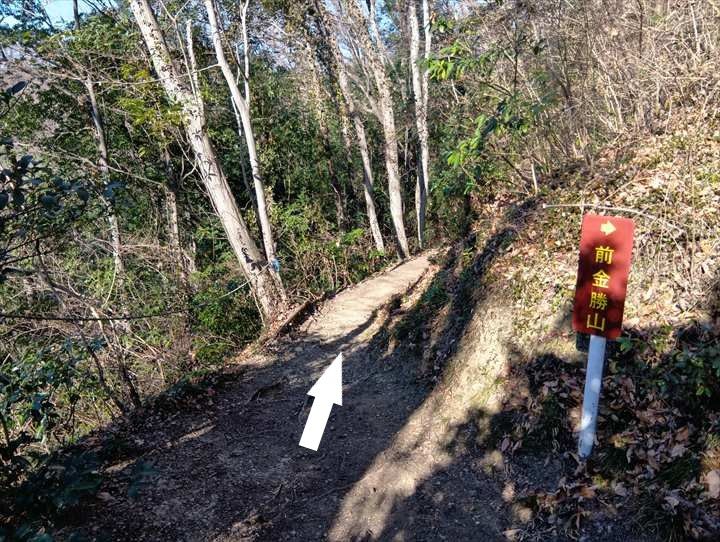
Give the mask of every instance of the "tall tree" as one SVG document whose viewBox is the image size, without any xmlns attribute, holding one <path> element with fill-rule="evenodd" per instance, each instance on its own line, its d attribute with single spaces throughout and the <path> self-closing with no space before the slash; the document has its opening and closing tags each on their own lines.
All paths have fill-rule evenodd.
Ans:
<svg viewBox="0 0 720 542">
<path fill-rule="evenodd" d="M 410 60 L 415 108 L 416 125 L 419 143 L 419 154 L 420 162 L 417 173 L 416 194 L 415 198 L 418 242 L 420 247 L 424 247 L 424 239 L 425 219 L 429 190 L 428 126 L 427 128 L 428 81 L 429 75 L 426 67 L 421 75 L 419 59 L 420 43 L 420 36 L 416 0 L 408 0 L 407 6 L 408 10 L 407 14 L 410 30 Z M 423 0 L 423 17 L 425 45 L 424 57 L 425 63 L 429 59 L 431 47 L 431 33 L 429 17 L 429 8 L 427 0 Z"/>
<path fill-rule="evenodd" d="M 399 169 L 398 148 L 393 102 L 390 87 L 390 80 L 383 60 L 385 53 L 374 19 L 374 1 L 370 1 L 370 13 L 367 17 L 358 5 L 355 0 L 341 0 L 342 5 L 353 26 L 358 30 L 355 34 L 359 41 L 364 53 L 377 90 L 377 116 L 383 130 L 384 140 L 385 162 L 388 179 L 388 188 L 390 203 L 390 210 L 398 244 L 398 251 L 401 258 L 409 257 L 409 248 L 404 225 L 402 191 Z"/>
<path fill-rule="evenodd" d="M 93 134 L 98 154 L 98 166 L 103 183 L 108 184 L 108 150 L 104 124 L 97 100 L 95 89 L 95 84 L 89 72 L 82 80 L 87 93 L 89 115 L 92 122 Z M 119 223 L 111 197 L 105 200 L 108 216 L 108 223 L 110 228 L 111 244 L 113 255 L 115 273 L 118 280 L 118 284 L 122 285 L 124 274 L 124 267 L 121 254 L 121 241 Z M 80 31 L 80 18 L 78 6 L 78 0 L 73 0 L 74 29 Z"/>
<path fill-rule="evenodd" d="M 362 118 L 358 111 L 351 91 L 345 64 L 337 39 L 338 28 L 330 16 L 322 0 L 315 0 L 315 6 L 323 39 L 325 40 L 332 59 L 333 71 L 345 105 L 340 114 L 346 113 L 351 117 L 355 132 L 358 147 L 363 167 L 363 188 L 369 224 L 377 251 L 385 251 L 384 243 L 377 216 L 374 199 L 374 181 L 365 129 Z"/>
<path fill-rule="evenodd" d="M 419 63 L 419 26 L 416 7 L 414 0 L 407 0 L 407 17 L 410 30 L 410 46 L 409 51 L 413 93 L 414 97 L 416 125 L 419 138 L 422 131 L 423 99 L 422 86 Z M 426 185 L 424 181 L 422 168 L 423 158 L 423 149 L 420 145 L 420 164 L 417 170 L 417 176 L 415 196 L 415 204 L 417 228 L 417 236 L 420 249 L 424 246 L 425 215 L 427 202 Z"/>
<path fill-rule="evenodd" d="M 241 215 L 206 129 L 202 100 L 186 83 L 172 59 L 166 40 L 148 0 L 130 0 L 129 4 L 149 52 L 153 65 L 163 87 L 169 98 L 180 106 L 183 123 L 205 186 L 236 256 L 258 302 L 262 314 L 267 318 L 274 318 L 285 306 L 285 294 L 269 272 L 270 263 L 265 263 Z"/>
<path fill-rule="evenodd" d="M 422 176 L 425 186 L 425 193 L 428 202 L 430 195 L 429 151 L 428 138 L 429 140 L 427 118 L 428 112 L 429 90 L 429 64 L 431 56 L 432 44 L 431 14 L 428 0 L 422 0 L 423 21 L 424 35 L 424 60 L 425 64 L 422 76 L 422 105 L 420 118 L 419 137 L 421 152 L 422 172 Z"/>
<path fill-rule="evenodd" d="M 108 152 L 105 133 L 105 129 L 100 110 L 98 105 L 93 81 L 88 74 L 84 81 L 89 103 L 90 116 L 92 120 L 93 128 L 93 133 L 98 153 L 98 165 L 104 185 L 108 183 Z M 124 268 L 121 253 L 121 241 L 118 218 L 115 212 L 113 198 L 106 198 L 105 201 L 108 214 L 108 222 L 110 227 L 111 241 L 114 262 L 115 272 L 118 278 L 118 283 L 122 285 L 122 281 L 124 274 Z"/>
<path fill-rule="evenodd" d="M 250 162 L 255 193 L 255 202 L 267 261 L 270 263 L 269 272 L 277 284 L 279 293 L 284 297 L 284 290 L 279 273 L 276 269 L 277 261 L 271 225 L 269 220 L 263 180 L 257 155 L 255 138 L 251 119 L 249 103 L 249 70 L 247 43 L 245 38 L 245 83 L 246 97 L 242 96 L 238 85 L 224 52 L 218 21 L 217 11 L 214 0 L 204 0 L 208 18 L 210 32 L 216 58 L 231 94 L 232 100 L 241 120 Z M 246 26 L 247 1 L 243 7 L 242 23 L 244 37 L 247 33 Z"/>
</svg>

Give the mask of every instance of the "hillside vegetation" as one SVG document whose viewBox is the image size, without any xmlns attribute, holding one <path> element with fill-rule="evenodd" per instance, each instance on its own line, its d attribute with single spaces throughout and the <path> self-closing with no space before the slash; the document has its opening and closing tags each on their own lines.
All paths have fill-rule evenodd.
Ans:
<svg viewBox="0 0 720 542">
<path fill-rule="evenodd" d="M 395 510 L 438 471 L 464 468 L 480 472 L 479 490 L 498 487 L 498 520 L 478 515 L 493 535 L 507 539 L 665 540 L 717 539 L 720 528 L 720 3 L 690 1 L 406 0 L 200 1 L 81 1 L 61 22 L 49 16 L 42 2 L 10 1 L 0 6 L 0 429 L 0 540 L 48 540 L 95 536 L 78 514 L 89 503 L 99 519 L 110 488 L 129 500 L 153 483 L 152 468 L 138 459 L 148 451 L 130 440 L 136 422 L 204 406 L 260 354 L 280 365 L 294 348 L 279 340 L 338 292 L 366 280 L 431 247 L 437 267 L 405 295 L 372 313 L 385 315 L 361 351 L 418 396 L 407 401 L 417 420 L 435 420 L 437 430 L 420 438 L 412 424 L 388 423 L 397 437 L 382 442 L 398 461 L 367 461 L 337 507 L 338 520 L 320 535 L 337 540 L 389 537 Z M 611 345 L 603 383 L 597 447 L 587 463 L 575 455 L 588 337 L 576 336 L 570 326 L 582 215 L 589 212 L 630 217 L 637 226 L 622 336 Z M 135 461 L 120 485 L 109 468 L 128 456 Z M 278 520 L 253 536 L 272 540 L 290 524 Z M 376 479 L 398 478 L 398 484 L 376 494 Z M 444 532 L 408 530 L 422 541 Z M 355 335 L 336 344 L 362 343 Z M 472 500 L 455 488 L 457 502 Z M 417 478 L 398 476 L 410 468 Z"/>
</svg>

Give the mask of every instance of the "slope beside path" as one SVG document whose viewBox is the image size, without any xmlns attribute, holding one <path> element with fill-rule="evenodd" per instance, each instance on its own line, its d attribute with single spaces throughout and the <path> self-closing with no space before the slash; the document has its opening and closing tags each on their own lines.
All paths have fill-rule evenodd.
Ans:
<svg viewBox="0 0 720 542">
<path fill-rule="evenodd" d="M 425 253 L 338 294 L 324 305 L 297 330 L 242 366 L 226 383 L 192 408 L 152 414 L 138 423 L 118 431 L 122 454 L 104 468 L 99 496 L 76 525 L 67 528 L 65 535 L 78 530 L 92 538 L 118 540 L 316 540 L 329 536 L 341 496 L 357 481 L 376 455 L 384 449 L 428 393 L 416 380 L 410 365 L 389 365 L 374 358 L 371 346 L 383 332 L 388 317 L 387 302 L 412 290 L 433 266 Z M 318 453 L 297 446 L 309 408 L 306 392 L 336 354 L 344 352 L 344 406 L 334 408 Z"/>
<path fill-rule="evenodd" d="M 70 518 L 59 539 L 69 540 L 74 532 L 90 540 L 147 541 L 261 541 L 479 540 L 571 540 L 566 522 L 554 527 L 538 519 L 536 502 L 544 495 L 559 495 L 577 466 L 572 455 L 554 447 L 528 445 L 526 453 L 514 454 L 513 430 L 528 401 L 536 400 L 532 382 L 513 374 L 520 363 L 532 363 L 544 367 L 565 361 L 546 353 L 528 354 L 518 344 L 517 311 L 509 301 L 507 281 L 484 279 L 511 230 L 501 228 L 459 273 L 456 264 L 466 253 L 451 249 L 441 269 L 425 254 L 339 293 L 301 325 L 251 358 L 240 360 L 194 400 L 174 403 L 107 431 L 107 436 L 87 439 L 105 458 L 102 488 L 81 517 Z M 311 406 L 307 391 L 341 350 L 343 354 L 343 406 L 334 405 L 317 453 L 297 445 Z M 657 540 L 653 533 L 638 534 L 629 509 L 611 517 L 600 508 L 583 527 L 586 540 Z M 567 353 L 567 363 L 578 363 L 578 355 Z M 561 314 L 552 327 L 565 328 Z M 563 440 L 564 450 L 574 446 Z M 552 439 L 554 428 L 545 430 Z"/>
</svg>

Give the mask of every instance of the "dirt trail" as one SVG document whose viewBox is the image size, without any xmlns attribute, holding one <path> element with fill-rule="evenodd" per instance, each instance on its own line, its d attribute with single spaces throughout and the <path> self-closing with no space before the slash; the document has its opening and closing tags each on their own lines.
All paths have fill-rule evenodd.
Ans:
<svg viewBox="0 0 720 542">
<path fill-rule="evenodd" d="M 429 540 L 483 533 L 492 540 L 500 537 L 496 512 L 467 513 L 485 499 L 497 500 L 497 490 L 488 491 L 486 477 L 473 474 L 453 498 L 455 477 L 467 478 L 466 465 L 453 466 L 447 448 L 459 430 L 459 415 L 436 412 L 440 405 L 431 388 L 417 375 L 418 360 L 377 352 L 373 347 L 383 335 L 388 316 L 384 307 L 393 297 L 411 291 L 433 267 L 426 256 L 420 256 L 337 295 L 300 329 L 248 363 L 229 382 L 194 409 L 169 409 L 167 414 L 152 414 L 122 433 L 122 452 L 103 471 L 104 481 L 99 498 L 65 534 L 78 530 L 96 540 L 365 540 L 386 539 Z M 339 350 L 344 352 L 344 406 L 334 408 L 318 453 L 297 446 L 309 407 L 306 392 Z M 443 469 L 442 477 L 430 479 Z"/>
<path fill-rule="evenodd" d="M 418 282 L 431 265 L 426 254 L 409 261 L 340 293 L 321 308 L 319 316 L 310 320 L 302 329 L 305 334 L 322 341 L 335 341 L 352 335 L 370 321 L 374 312 L 378 310 L 394 296 L 403 293 Z M 357 336 L 353 336 L 348 344 L 361 342 Z"/>
<path fill-rule="evenodd" d="M 528 491 L 553 491 L 571 466 L 557 454 L 507 456 L 502 442 L 513 423 L 501 409 L 501 399 L 510 395 L 527 396 L 531 391 L 508 378 L 508 368 L 522 356 L 514 346 L 513 313 L 504 286 L 479 282 L 497 249 L 493 239 L 475 260 L 472 297 L 457 290 L 434 306 L 430 301 L 453 271 L 431 263 L 425 254 L 338 294 L 296 330 L 251 359 L 242 359 L 220 382 L 192 403 L 171 404 L 164 412 L 157 410 L 115 431 L 115 451 L 102 470 L 104 481 L 97 498 L 79 518 L 70 518 L 59 539 L 69 540 L 73 532 L 93 540 L 146 541 L 312 541 L 561 540 L 533 521 L 534 513 L 524 497 Z M 342 407 L 334 407 L 317 453 L 298 446 L 311 403 L 306 392 L 340 351 L 344 353 Z M 616 529 L 608 539 L 609 530 L 586 539 L 624 540 L 624 531 Z M 425 300 L 416 307 L 438 306 L 436 314 L 416 313 L 415 306 L 421 294 Z M 108 438 L 96 448 L 108 449 Z M 415 333 L 399 333 L 411 327 Z"/>
</svg>

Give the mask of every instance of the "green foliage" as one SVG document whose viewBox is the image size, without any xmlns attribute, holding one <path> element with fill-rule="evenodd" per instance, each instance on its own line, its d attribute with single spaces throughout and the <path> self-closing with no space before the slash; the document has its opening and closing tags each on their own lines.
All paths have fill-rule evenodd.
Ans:
<svg viewBox="0 0 720 542">
<path fill-rule="evenodd" d="M 77 344 L 67 340 L 61 344 L 51 344 L 40 350 L 33 350 L 31 346 L 20 350 L 19 355 L 5 355 L 0 367 L 0 420 L 4 434 L 0 446 L 3 463 L 0 469 L 0 479 L 7 488 L 19 480 L 24 469 L 42 460 L 43 450 L 47 449 L 49 436 L 64 423 L 71 419 L 73 407 L 79 399 L 80 394 L 87 385 L 87 375 L 82 367 L 84 352 Z"/>
<path fill-rule="evenodd" d="M 720 401 L 720 341 L 716 340 L 708 344 L 695 344 L 685 347 L 674 356 L 675 363 L 680 374 L 685 377 L 695 391 L 696 395 L 705 397 Z"/>
<path fill-rule="evenodd" d="M 297 291 L 307 294 L 315 295 L 331 290 L 335 290 L 358 281 L 381 268 L 389 260 L 388 256 L 373 249 L 369 234 L 364 228 L 355 228 L 337 238 L 333 230 L 333 226 L 325 217 L 319 203 L 301 196 L 297 201 L 281 208 L 276 206 L 278 229 L 278 237 L 281 241 L 280 254 L 284 261 L 284 276 L 287 284 Z"/>
<path fill-rule="evenodd" d="M 525 137 L 529 132 L 532 122 L 540 111 L 540 106 L 531 102 L 527 102 L 516 96 L 500 99 L 491 115 L 480 114 L 474 119 L 475 128 L 472 137 L 461 141 L 455 150 L 450 153 L 447 158 L 448 165 L 455 167 L 465 166 L 474 160 L 482 156 L 488 141 L 492 137 L 508 136 L 512 139 Z"/>
<path fill-rule="evenodd" d="M 14 253 L 23 247 L 64 241 L 68 228 L 81 218 L 91 195 L 90 188 L 82 180 L 68 181 L 54 175 L 52 171 L 29 155 L 15 156 L 13 139 L 5 138 L 0 141 L 0 159 L 9 166 L 0 171 L 0 237 L 5 248 L 0 251 L 0 282 L 4 279 L 10 265 L 16 265 L 27 258 Z"/>
<path fill-rule="evenodd" d="M 16 515 L 16 526 L 4 528 L 0 525 L 0 540 L 9 540 L 33 542 L 54 540 L 48 533 L 48 527 L 67 519 L 81 507 L 83 500 L 95 494 L 100 485 L 101 479 L 99 473 L 100 462 L 98 456 L 90 453 L 51 457 L 16 490 L 10 503 L 11 509 Z"/>
<path fill-rule="evenodd" d="M 240 277 L 236 280 L 230 280 L 224 284 L 221 280 L 215 279 L 208 281 L 207 286 L 197 293 L 190 302 L 193 309 L 193 318 L 197 323 L 199 330 L 222 336 L 231 336 L 241 342 L 247 341 L 252 337 L 256 336 L 261 326 L 256 308 L 247 294 L 248 290 L 245 280 Z M 216 275 L 211 269 L 205 271 L 206 277 Z"/>
<path fill-rule="evenodd" d="M 429 76 L 436 81 L 460 80 L 469 72 L 473 72 L 485 77 L 490 77 L 498 61 L 505 52 L 499 48 L 493 48 L 479 55 L 474 55 L 468 44 L 461 40 L 457 40 L 448 46 L 441 49 L 435 58 L 431 59 L 428 63 Z"/>
<path fill-rule="evenodd" d="M 208 265 L 192 277 L 198 288 L 189 301 L 190 315 L 193 337 L 193 348 L 196 360 L 200 367 L 210 367 L 220 365 L 233 351 L 249 342 L 258 335 L 262 327 L 262 321 L 256 305 L 250 295 L 246 280 L 239 274 L 232 254 L 228 251 L 223 253 L 219 262 L 216 255 L 216 263 Z M 212 245 L 206 245 L 206 250 Z"/>
<path fill-rule="evenodd" d="M 27 86 L 27 81 L 19 81 L 5 90 L 0 90 L 0 100 L 6 108 L 0 112 L 0 116 L 6 114 L 10 109 L 16 96 L 20 94 Z"/>
<path fill-rule="evenodd" d="M 513 27 L 511 32 L 498 34 L 490 41 L 482 40 L 482 45 L 478 44 L 476 20 L 472 16 L 460 22 L 440 19 L 434 25 L 445 44 L 428 63 L 429 74 L 436 85 L 436 96 L 441 102 L 452 101 L 437 124 L 433 135 L 442 160 L 448 167 L 433 169 L 432 210 L 439 216 L 438 224 L 448 236 L 463 234 L 471 218 L 473 199 L 489 198 L 506 188 L 518 189 L 516 181 L 518 174 L 512 165 L 524 157 L 531 142 L 542 135 L 547 112 L 556 102 L 556 92 L 541 62 L 547 43 L 533 41 L 522 26 Z M 519 65 L 531 66 L 521 85 L 518 73 Z M 497 8 L 494 4 L 488 10 Z"/>
<path fill-rule="evenodd" d="M 619 353 L 636 361 L 637 367 L 643 374 L 639 381 L 650 390 L 661 393 L 665 397 L 684 402 L 688 409 L 701 409 L 711 404 L 720 404 L 720 338 L 708 330 L 699 326 L 678 331 L 668 327 L 656 330 L 643 337 L 624 336 L 618 339 Z"/>
<path fill-rule="evenodd" d="M 432 172 L 433 183 L 431 188 L 432 208 L 438 219 L 435 227 L 442 236 L 464 235 L 472 217 L 473 198 L 488 198 L 510 184 L 516 173 L 510 166 L 515 159 L 514 155 L 537 133 L 539 121 L 546 109 L 554 103 L 554 91 L 548 84 L 542 70 L 536 70 L 527 85 L 521 86 L 515 81 L 505 82 L 505 73 L 524 57 L 534 58 L 542 52 L 542 44 L 533 43 L 521 33 L 513 39 L 505 37 L 486 44 L 479 51 L 474 37 L 476 31 L 471 23 L 466 26 L 440 21 L 436 24 L 451 40 L 428 63 L 429 75 L 436 82 L 440 100 L 454 97 L 455 104 L 437 125 L 433 134 L 443 162 L 450 167 L 435 167 Z"/>
<path fill-rule="evenodd" d="M 81 392 L 93 384 L 83 366 L 89 347 L 71 338 L 35 343 L 32 336 L 25 333 L 0 350 L 0 454 L 2 461 L 0 468 L 0 486 L 9 489 L 22 480 L 23 472 L 41 463 L 50 446 L 50 436 L 60 439 L 60 433 L 72 435 L 63 424 L 70 423 Z M 80 180 L 68 181 L 55 175 L 52 170 L 29 155 L 16 157 L 12 139 L 5 139 L 0 146 L 0 159 L 6 166 L 0 174 L 0 264 L 0 281 L 6 280 L 9 274 L 27 274 L 26 263 L 43 253 L 61 248 L 69 241 L 69 231 L 89 217 L 88 207 L 92 204 L 90 187 Z M 12 292 L 3 284 L 0 288 L 5 299 L 4 310 L 11 311 L 14 305 L 21 313 L 30 303 L 35 309 L 51 311 L 58 305 L 55 295 L 47 291 L 19 304 L 11 302 Z"/>
</svg>

